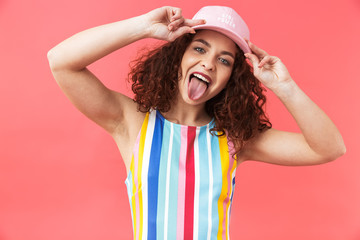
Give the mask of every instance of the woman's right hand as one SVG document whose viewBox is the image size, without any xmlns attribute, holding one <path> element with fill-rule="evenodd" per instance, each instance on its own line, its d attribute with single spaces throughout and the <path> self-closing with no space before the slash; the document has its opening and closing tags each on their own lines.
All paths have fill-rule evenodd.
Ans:
<svg viewBox="0 0 360 240">
<path fill-rule="evenodd" d="M 191 33 L 195 33 L 195 31 L 192 27 L 197 25 L 204 24 L 206 20 L 199 20 L 185 19 L 182 15 L 182 10 L 179 8 L 165 6 L 167 7 L 162 7 L 151 11 L 144 15 L 147 17 L 149 25 L 149 37 L 168 41 L 172 41 L 184 34 Z"/>
</svg>

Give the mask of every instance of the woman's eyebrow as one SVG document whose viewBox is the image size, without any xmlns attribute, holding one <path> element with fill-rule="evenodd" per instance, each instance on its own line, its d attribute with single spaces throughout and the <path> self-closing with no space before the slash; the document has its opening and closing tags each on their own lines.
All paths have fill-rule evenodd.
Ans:
<svg viewBox="0 0 360 240">
<path fill-rule="evenodd" d="M 211 44 L 206 41 L 207 40 L 201 39 L 196 39 L 193 41 L 199 42 L 205 45 L 210 48 L 211 48 Z M 228 55 L 233 58 L 235 59 L 235 56 L 230 52 L 226 51 L 222 51 L 221 54 Z"/>
<path fill-rule="evenodd" d="M 210 43 L 209 43 L 206 41 L 202 39 L 195 39 L 194 41 L 200 42 L 207 46 L 207 47 L 211 47 Z"/>
</svg>

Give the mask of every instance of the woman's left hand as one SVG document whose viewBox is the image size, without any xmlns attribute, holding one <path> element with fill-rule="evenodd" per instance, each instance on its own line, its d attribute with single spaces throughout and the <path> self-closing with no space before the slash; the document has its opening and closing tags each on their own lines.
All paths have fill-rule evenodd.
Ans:
<svg viewBox="0 0 360 240">
<path fill-rule="evenodd" d="M 268 88 L 273 91 L 279 90 L 281 89 L 293 81 L 285 65 L 281 61 L 278 57 L 274 56 L 270 56 L 267 52 L 257 46 L 248 40 L 246 40 L 249 46 L 253 53 L 246 53 L 245 57 L 249 59 L 253 66 L 253 73 L 256 78 L 260 81 Z"/>
<path fill-rule="evenodd" d="M 293 117 L 302 133 L 294 133 L 272 129 L 265 131 L 260 134 L 246 145 L 242 151 L 246 159 L 257 160 L 280 165 L 313 165 L 328 162 L 342 156 L 346 150 L 341 134 L 335 125 L 327 115 L 298 87 L 291 77 L 287 69 L 280 59 L 267 53 L 249 41 L 247 42 L 252 52 L 244 55 L 249 59 L 253 66 L 253 73 L 255 77 L 276 94 Z"/>
</svg>

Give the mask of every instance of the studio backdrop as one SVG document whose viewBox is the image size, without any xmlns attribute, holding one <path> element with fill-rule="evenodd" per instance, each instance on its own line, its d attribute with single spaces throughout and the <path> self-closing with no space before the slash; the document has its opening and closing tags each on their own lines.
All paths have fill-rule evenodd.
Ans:
<svg viewBox="0 0 360 240">
<path fill-rule="evenodd" d="M 359 95 L 360 85 L 359 71 L 360 41 L 360 2 L 356 0 L 308 0 L 300 1 L 278 0 L 240 0 L 220 1 L 190 0 L 181 1 L 139 0 L 63 0 L 59 1 L 39 0 L 0 0 L 0 212 L 0 240 L 59 240 L 132 239 L 131 214 L 125 185 L 126 171 L 115 143 L 106 132 L 77 111 L 61 91 L 52 76 L 47 62 L 47 51 L 60 42 L 78 32 L 88 28 L 140 15 L 160 6 L 167 5 L 182 7 L 185 17 L 191 18 L 197 10 L 206 5 L 226 5 L 235 9 L 245 20 L 250 28 L 251 40 L 272 55 L 278 56 L 285 64 L 298 85 L 326 112 L 339 128 L 347 147 L 346 155 L 325 165 L 300 167 L 286 167 L 248 161 L 238 167 L 230 230 L 231 239 L 252 240 L 360 240 L 360 147 L 358 137 L 360 133 Z M 112 54 L 89 67 L 111 89 L 132 96 L 127 78 L 130 61 L 135 59 L 138 51 L 158 43 L 154 40 L 142 40 Z M 275 129 L 299 132 L 295 122 L 278 99 L 268 90 L 267 112 Z"/>
</svg>

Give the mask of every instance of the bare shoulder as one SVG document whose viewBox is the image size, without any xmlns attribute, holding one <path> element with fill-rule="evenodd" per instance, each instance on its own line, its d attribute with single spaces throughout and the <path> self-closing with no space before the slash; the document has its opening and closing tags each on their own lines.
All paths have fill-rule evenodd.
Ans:
<svg viewBox="0 0 360 240">
<path fill-rule="evenodd" d="M 145 117 L 146 113 L 144 113 L 138 110 L 138 104 L 131 98 L 125 95 L 113 91 L 114 94 L 116 99 L 119 104 L 119 108 L 121 108 L 121 115 L 123 116 L 119 116 L 120 122 L 119 120 L 118 127 L 113 131 L 115 132 L 111 135 L 122 135 L 126 132 L 129 132 L 125 130 L 127 129 L 138 128 L 135 126 L 141 125 Z"/>
<path fill-rule="evenodd" d="M 261 144 L 263 140 L 263 139 L 267 138 L 270 133 L 271 136 L 272 132 L 271 134 L 272 129 L 269 129 L 265 131 L 258 134 L 254 137 L 246 142 L 244 146 L 242 148 L 240 152 L 240 153 L 237 154 L 238 163 L 244 162 L 249 160 L 253 160 L 255 159 L 254 155 L 261 149 Z"/>
<path fill-rule="evenodd" d="M 122 156 L 127 172 L 128 172 L 130 166 L 132 153 L 138 134 L 141 128 L 143 122 L 145 118 L 146 114 L 138 110 L 137 103 L 133 101 L 133 99 L 121 94 L 117 94 L 116 97 L 122 105 L 122 109 L 121 114 L 124 115 L 120 117 L 121 121 L 114 130 L 111 134 Z"/>
</svg>

